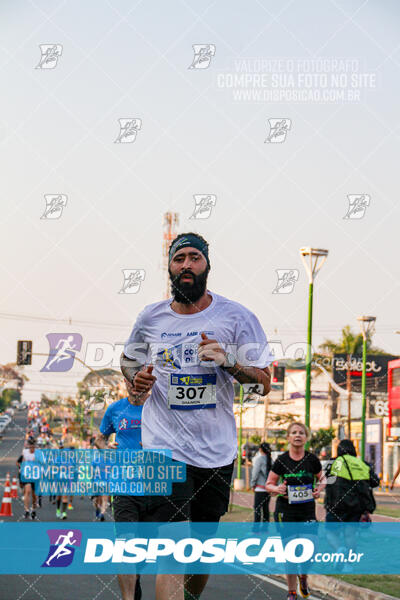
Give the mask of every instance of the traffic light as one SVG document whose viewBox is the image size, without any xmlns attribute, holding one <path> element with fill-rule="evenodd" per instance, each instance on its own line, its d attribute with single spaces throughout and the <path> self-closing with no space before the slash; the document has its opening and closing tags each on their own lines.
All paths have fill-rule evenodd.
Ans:
<svg viewBox="0 0 400 600">
<path fill-rule="evenodd" d="M 32 365 L 32 341 L 28 340 L 29 341 L 23 340 L 19 340 L 17 344 L 17 365 L 21 366 L 28 365 Z"/>
<path fill-rule="evenodd" d="M 279 365 L 278 361 L 276 361 L 272 363 L 272 377 L 271 382 L 273 383 L 282 384 L 284 383 L 285 375 L 285 366 L 279 366 Z"/>
</svg>

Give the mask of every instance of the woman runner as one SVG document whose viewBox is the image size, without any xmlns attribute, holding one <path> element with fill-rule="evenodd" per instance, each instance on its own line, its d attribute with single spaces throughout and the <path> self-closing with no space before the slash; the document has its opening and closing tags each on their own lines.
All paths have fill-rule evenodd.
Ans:
<svg viewBox="0 0 400 600">
<path fill-rule="evenodd" d="M 305 450 L 305 445 L 309 437 L 309 431 L 303 423 L 292 422 L 287 430 L 288 450 L 278 457 L 274 463 L 268 477 L 266 488 L 267 492 L 278 496 L 276 503 L 274 518 L 278 522 L 316 522 L 315 501 L 319 497 L 324 485 L 322 466 L 317 456 Z M 310 594 L 308 584 L 307 575 L 287 574 L 288 592 L 288 600 L 297 600 L 297 576 L 299 580 L 299 590 L 302 598 L 308 598 Z M 319 485 L 314 487 L 317 480 Z"/>
</svg>

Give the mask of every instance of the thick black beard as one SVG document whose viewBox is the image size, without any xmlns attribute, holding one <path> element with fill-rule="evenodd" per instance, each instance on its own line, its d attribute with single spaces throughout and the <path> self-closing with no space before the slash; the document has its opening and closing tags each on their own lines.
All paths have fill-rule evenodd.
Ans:
<svg viewBox="0 0 400 600">
<path fill-rule="evenodd" d="M 169 268 L 169 273 L 171 284 L 171 292 L 175 301 L 187 305 L 196 302 L 204 294 L 206 290 L 209 267 L 207 266 L 205 270 L 198 275 L 196 275 L 190 271 L 185 271 L 175 276 L 172 275 Z M 180 279 L 185 274 L 191 274 L 193 278 L 193 283 L 180 283 Z"/>
</svg>

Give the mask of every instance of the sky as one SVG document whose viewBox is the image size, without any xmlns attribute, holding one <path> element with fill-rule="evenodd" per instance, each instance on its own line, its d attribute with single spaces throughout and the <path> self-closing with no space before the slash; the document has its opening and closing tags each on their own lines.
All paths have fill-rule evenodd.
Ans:
<svg viewBox="0 0 400 600">
<path fill-rule="evenodd" d="M 139 311 L 147 304 L 163 298 L 166 280 L 162 267 L 163 214 L 168 211 L 179 213 L 178 232 L 196 230 L 209 241 L 211 266 L 209 289 L 244 304 L 257 315 L 270 340 L 288 346 L 306 341 L 308 281 L 298 250 L 304 246 L 329 249 L 329 256 L 315 280 L 313 342 L 316 347 L 327 337 L 337 339 L 344 324 L 357 329 L 357 315 L 366 314 L 377 316 L 374 344 L 396 355 L 400 353 L 399 319 L 398 200 L 399 115 L 398 110 L 400 57 L 399 30 L 400 11 L 395 0 L 229 1 L 197 2 L 190 0 L 166 2 L 113 0 L 92 2 L 14 1 L 2 2 L 0 65 L 3 88 L 0 103 L 2 233 L 0 237 L 2 293 L 0 297 L 0 362 L 15 362 L 17 339 L 32 339 L 35 353 L 48 353 L 47 333 L 81 333 L 84 349 L 88 343 L 123 343 Z M 70 391 L 86 371 L 78 366 L 65 374 L 39 373 L 46 359 L 37 355 L 26 371 L 31 389 Z M 145 270 L 138 293 L 121 293 L 124 270 Z M 207 218 L 192 218 L 196 196 L 210 196 L 214 203 Z M 296 280 L 290 293 L 277 293 L 278 271 L 293 271 Z M 47 199 L 58 195 L 65 204 L 57 218 L 43 218 Z M 138 133 L 120 143 L 120 119 L 137 119 Z M 56 61 L 41 62 L 45 44 L 55 46 Z M 209 57 L 200 62 L 192 46 L 208 47 Z M 350 202 L 361 202 L 362 208 L 348 217 Z M 275 136 L 278 121 L 284 129 Z"/>
</svg>

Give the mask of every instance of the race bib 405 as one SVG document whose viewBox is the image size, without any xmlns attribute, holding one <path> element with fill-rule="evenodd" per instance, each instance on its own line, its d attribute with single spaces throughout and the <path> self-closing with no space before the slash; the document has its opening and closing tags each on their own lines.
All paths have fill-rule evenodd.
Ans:
<svg viewBox="0 0 400 600">
<path fill-rule="evenodd" d="M 294 504 L 308 502 L 313 500 L 312 492 L 313 488 L 312 484 L 307 484 L 303 485 L 288 485 L 288 498 L 289 504 Z"/>
</svg>

